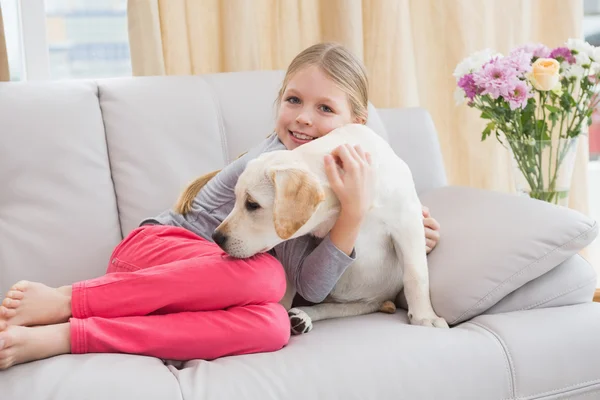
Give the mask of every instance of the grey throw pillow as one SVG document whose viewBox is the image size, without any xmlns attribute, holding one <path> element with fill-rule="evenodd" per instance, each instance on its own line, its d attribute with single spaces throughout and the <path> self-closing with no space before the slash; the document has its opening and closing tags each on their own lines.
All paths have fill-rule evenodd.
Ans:
<svg viewBox="0 0 600 400">
<path fill-rule="evenodd" d="M 438 220 L 441 226 L 439 243 L 428 257 L 431 299 L 435 311 L 452 325 L 465 321 L 484 312 L 516 289 L 546 273 L 591 243 L 599 233 L 596 221 L 577 211 L 540 201 L 505 193 L 460 186 L 447 186 L 420 194 L 421 202 L 430 208 L 432 216 Z"/>
</svg>

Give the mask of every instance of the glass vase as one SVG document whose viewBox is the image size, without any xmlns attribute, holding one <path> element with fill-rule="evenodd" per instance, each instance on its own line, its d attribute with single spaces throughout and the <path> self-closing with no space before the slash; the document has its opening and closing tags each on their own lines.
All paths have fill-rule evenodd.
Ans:
<svg viewBox="0 0 600 400">
<path fill-rule="evenodd" d="M 577 150 L 578 136 L 570 138 L 561 138 L 550 140 L 536 140 L 531 138 L 519 139 L 507 139 L 508 147 L 511 155 L 515 181 L 516 190 L 521 195 L 562 206 L 568 206 L 571 185 Z"/>
</svg>

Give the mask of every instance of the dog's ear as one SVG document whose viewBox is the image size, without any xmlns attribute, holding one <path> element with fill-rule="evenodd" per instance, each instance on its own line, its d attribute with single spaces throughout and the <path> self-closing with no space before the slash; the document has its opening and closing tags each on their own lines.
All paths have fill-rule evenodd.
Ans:
<svg viewBox="0 0 600 400">
<path fill-rule="evenodd" d="M 273 212 L 274 226 L 279 237 L 285 240 L 288 239 L 306 223 L 316 210 L 318 206 L 325 198 L 324 192 L 319 182 L 315 176 L 309 172 L 293 168 L 280 168 L 269 170 L 270 177 L 273 182 L 275 194 Z"/>
</svg>

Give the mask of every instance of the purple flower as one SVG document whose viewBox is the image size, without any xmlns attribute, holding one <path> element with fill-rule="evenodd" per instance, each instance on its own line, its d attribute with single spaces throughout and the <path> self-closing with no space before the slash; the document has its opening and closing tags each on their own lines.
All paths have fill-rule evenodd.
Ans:
<svg viewBox="0 0 600 400">
<path fill-rule="evenodd" d="M 509 102 L 511 110 L 514 110 L 519 107 L 523 109 L 526 107 L 528 98 L 532 96 L 532 95 L 529 91 L 527 84 L 523 81 L 517 80 L 514 85 L 505 97 L 505 99 Z"/>
<path fill-rule="evenodd" d="M 522 46 L 513 49 L 511 53 L 515 52 L 519 52 L 521 51 L 532 54 L 532 57 L 539 58 L 548 58 L 550 55 L 550 49 L 546 46 L 542 44 L 536 43 L 529 43 Z"/>
<path fill-rule="evenodd" d="M 474 81 L 473 74 L 471 73 L 463 76 L 459 79 L 458 83 L 458 87 L 462 88 L 465 92 L 466 96 L 472 101 L 476 95 L 481 93 L 481 89 L 477 87 Z"/>
<path fill-rule="evenodd" d="M 570 49 L 566 47 L 559 47 L 551 51 L 550 56 L 548 57 L 553 58 L 560 62 L 564 60 L 565 61 L 566 61 L 570 64 L 575 64 L 576 60 L 572 53 Z"/>
<path fill-rule="evenodd" d="M 527 52 L 525 49 L 521 49 L 513 50 L 508 57 L 498 60 L 499 63 L 507 65 L 507 67 L 511 68 L 515 70 L 516 74 L 522 74 L 530 71 L 532 67 L 531 62 L 534 53 Z"/>
<path fill-rule="evenodd" d="M 496 58 L 491 60 L 483 66 L 481 70 L 473 74 L 473 78 L 475 85 L 482 89 L 481 94 L 490 94 L 495 99 L 501 96 L 506 97 L 515 84 L 518 79 L 516 69 L 508 62 L 502 61 L 503 59 Z"/>
</svg>

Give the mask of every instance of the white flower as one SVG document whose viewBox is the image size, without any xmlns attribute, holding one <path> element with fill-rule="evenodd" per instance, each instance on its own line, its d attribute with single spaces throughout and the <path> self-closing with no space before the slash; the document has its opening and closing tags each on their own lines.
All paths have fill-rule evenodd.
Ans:
<svg viewBox="0 0 600 400">
<path fill-rule="evenodd" d="M 582 79 L 586 74 L 584 68 L 581 66 L 577 64 L 567 65 L 563 73 L 563 77 L 568 78 L 575 77 L 577 81 L 578 80 Z"/>
<path fill-rule="evenodd" d="M 591 61 L 590 56 L 585 52 L 580 52 L 576 54 L 575 53 L 576 64 L 581 66 L 586 65 L 590 65 Z"/>
<path fill-rule="evenodd" d="M 526 142 L 526 144 L 531 145 L 529 146 L 534 146 L 536 145 L 536 141 L 533 137 L 529 137 Z"/>
<path fill-rule="evenodd" d="M 589 57 L 593 57 L 595 49 L 592 45 L 585 41 L 580 39 L 568 39 L 565 46 L 572 50 L 576 50 L 579 53 L 583 53 L 587 55 Z"/>
<path fill-rule="evenodd" d="M 600 62 L 600 47 L 594 47 L 593 54 L 591 57 L 594 61 L 599 62 Z"/>
<path fill-rule="evenodd" d="M 591 65 L 589 74 L 595 75 L 599 73 L 600 71 L 600 63 L 596 62 L 592 62 Z"/>
<path fill-rule="evenodd" d="M 479 69 L 488 61 L 493 57 L 502 57 L 502 55 L 498 53 L 494 54 L 493 50 L 488 48 L 478 52 L 474 53 L 470 56 L 462 60 L 456 67 L 453 74 L 457 81 L 463 76 L 467 74 L 475 71 Z"/>
<path fill-rule="evenodd" d="M 463 89 L 459 87 L 457 87 L 454 91 L 454 98 L 456 105 L 459 105 L 464 103 L 466 99 L 466 97 L 465 93 Z"/>
</svg>

